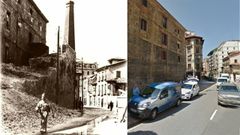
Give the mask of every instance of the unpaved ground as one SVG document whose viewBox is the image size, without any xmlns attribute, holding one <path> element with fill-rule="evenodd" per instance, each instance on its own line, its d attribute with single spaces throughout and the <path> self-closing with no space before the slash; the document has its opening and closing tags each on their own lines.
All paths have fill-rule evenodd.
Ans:
<svg viewBox="0 0 240 135">
<path fill-rule="evenodd" d="M 30 75 L 33 73 L 28 73 L 26 69 L 24 69 L 24 73 L 23 71 L 17 73 L 21 73 L 20 77 L 14 73 L 4 73 L 0 74 L 1 78 L 1 84 L 2 102 L 1 100 L 2 106 L 2 122 L 4 129 L 4 134 L 33 134 L 39 132 L 40 124 L 40 119 L 39 115 L 34 110 L 36 105 L 40 99 L 37 97 L 32 96 L 21 90 L 23 82 L 27 79 L 35 79 Z M 56 104 L 49 102 L 53 107 L 55 117 L 53 118 L 51 114 L 48 120 L 48 129 L 55 125 L 63 123 L 73 118 L 81 117 L 83 123 L 89 120 L 107 113 L 109 112 L 105 110 L 95 109 L 85 109 L 83 116 L 80 116 L 80 112 L 73 110 L 57 106 Z"/>
</svg>

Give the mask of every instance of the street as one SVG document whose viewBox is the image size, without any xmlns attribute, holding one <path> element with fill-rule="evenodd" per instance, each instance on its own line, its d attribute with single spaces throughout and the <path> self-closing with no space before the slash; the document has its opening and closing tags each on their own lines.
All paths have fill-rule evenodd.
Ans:
<svg viewBox="0 0 240 135">
<path fill-rule="evenodd" d="M 177 135 L 175 134 L 182 135 L 240 135 L 240 108 L 234 107 L 225 107 L 217 105 L 217 96 L 216 85 L 212 85 L 212 86 L 204 90 L 203 89 L 207 87 L 207 81 L 199 84 L 203 91 L 200 92 L 199 96 L 195 97 L 190 101 L 183 101 L 179 107 L 172 108 L 160 113 L 156 119 L 152 121 L 150 120 L 142 120 L 141 123 L 129 129 L 128 132 L 129 135 L 137 135 L 141 134 L 154 135 Z M 135 118 L 131 118 L 134 120 Z"/>
</svg>

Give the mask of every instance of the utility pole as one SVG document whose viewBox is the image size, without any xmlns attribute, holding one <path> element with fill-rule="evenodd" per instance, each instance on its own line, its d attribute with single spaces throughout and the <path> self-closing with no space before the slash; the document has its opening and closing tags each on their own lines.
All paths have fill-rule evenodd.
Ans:
<svg viewBox="0 0 240 135">
<path fill-rule="evenodd" d="M 82 64 L 81 68 L 82 67 L 81 71 L 82 73 L 81 83 L 82 81 L 82 94 L 81 98 L 82 102 L 82 111 L 81 109 L 83 115 L 83 89 L 84 91 L 83 85 L 84 87 L 83 82 L 83 75 L 84 77 L 83 67 L 84 63 L 83 62 L 83 57 L 81 61 L 82 63 L 80 64 Z"/>
<path fill-rule="evenodd" d="M 56 70 L 57 68 L 56 82 L 56 92 L 55 94 L 56 98 L 55 96 L 56 100 L 55 98 L 56 104 L 58 104 L 58 100 L 59 86 L 59 40 L 60 30 L 60 26 L 58 26 L 58 30 L 57 41 L 57 63 L 56 68 L 57 66 Z"/>
</svg>

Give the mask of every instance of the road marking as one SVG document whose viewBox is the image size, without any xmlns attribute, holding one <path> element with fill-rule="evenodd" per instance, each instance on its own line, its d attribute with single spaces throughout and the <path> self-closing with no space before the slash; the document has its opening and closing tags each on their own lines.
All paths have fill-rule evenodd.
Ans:
<svg viewBox="0 0 240 135">
<path fill-rule="evenodd" d="M 128 131 L 129 131 L 133 130 L 141 125 L 141 123 L 137 125 L 128 129 Z"/>
<path fill-rule="evenodd" d="M 215 115 L 217 111 L 216 109 L 210 118 L 211 121 Z"/>
</svg>

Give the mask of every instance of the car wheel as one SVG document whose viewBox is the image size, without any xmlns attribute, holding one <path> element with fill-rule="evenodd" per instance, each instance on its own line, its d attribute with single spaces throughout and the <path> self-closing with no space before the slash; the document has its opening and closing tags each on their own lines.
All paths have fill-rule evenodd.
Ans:
<svg viewBox="0 0 240 135">
<path fill-rule="evenodd" d="M 189 99 L 190 100 L 192 100 L 193 95 L 192 93 Z"/>
<path fill-rule="evenodd" d="M 178 99 L 175 106 L 177 107 L 178 106 L 181 104 L 181 101 L 182 100 Z"/>
<path fill-rule="evenodd" d="M 157 109 L 153 109 L 155 110 L 152 110 L 150 117 L 151 120 L 154 120 L 156 118 L 157 114 Z"/>
</svg>

